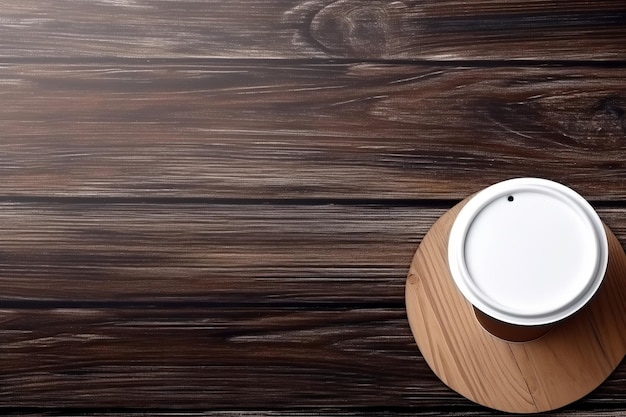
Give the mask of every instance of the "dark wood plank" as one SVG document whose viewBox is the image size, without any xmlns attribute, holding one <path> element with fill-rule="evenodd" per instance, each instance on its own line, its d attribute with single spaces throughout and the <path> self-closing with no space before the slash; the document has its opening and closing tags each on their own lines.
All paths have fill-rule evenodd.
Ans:
<svg viewBox="0 0 626 417">
<path fill-rule="evenodd" d="M 126 1 L 26 0 L 18 2 L 5 2 L 0 10 L 0 55 L 7 57 L 91 57 L 114 56 L 137 57 L 225 57 L 300 58 L 317 57 L 431 59 L 439 60 L 482 59 L 520 59 L 575 60 L 625 59 L 626 15 L 621 1 L 506 1 L 410 0 L 398 1 L 376 0 L 300 0 L 176 1 L 138 0 Z"/>
<path fill-rule="evenodd" d="M 477 410 L 473 408 L 465 411 L 450 411 L 450 409 L 435 410 L 431 408 L 417 407 L 393 408 L 365 407 L 349 409 L 339 407 L 335 408 L 319 407 L 282 410 L 252 410 L 186 411 L 162 410 L 134 411 L 123 410 L 119 411 L 91 409 L 87 410 L 79 409 L 25 409 L 21 408 L 9 410 L 5 415 L 9 417 L 16 416 L 26 417 L 37 416 L 57 416 L 61 414 L 66 417 L 81 416 L 89 415 L 91 417 L 129 417 L 133 416 L 168 417 L 286 417 L 358 417 L 374 415 L 382 415 L 388 417 L 480 417 L 484 416 L 501 417 L 510 417 L 510 414 L 484 409 Z M 538 416 L 548 415 L 552 417 L 622 417 L 626 411 L 624 407 L 581 409 L 577 410 L 572 407 L 568 407 L 548 414 L 534 414 Z"/>
<path fill-rule="evenodd" d="M 83 407 L 212 408 L 275 408 L 350 404 L 377 405 L 408 404 L 413 395 L 429 403 L 432 392 L 455 399 L 435 377 L 427 373 L 425 363 L 420 360 L 406 324 L 403 310 L 367 310 L 303 311 L 292 309 L 236 308 L 219 307 L 215 309 L 108 309 L 104 310 L 80 309 L 31 310 L 25 311 L 1 310 L 0 315 L 0 367 L 4 373 L 0 385 L 0 404 L 16 407 L 38 404 L 66 407 Z"/>
<path fill-rule="evenodd" d="M 4 309 L 0 311 L 0 366 L 3 376 L 0 382 L 0 406 L 22 407 L 38 404 L 50 407 L 134 407 L 186 409 L 279 409 L 301 407 L 414 407 L 482 411 L 481 407 L 473 405 L 444 386 L 428 369 L 414 343 L 406 322 L 404 309 L 375 309 L 301 310 L 297 309 L 219 307 L 198 309 L 47 309 L 20 310 Z M 626 368 L 623 363 L 605 384 L 576 406 L 585 409 L 623 403 L 626 399 L 623 387 L 626 375 Z"/>
<path fill-rule="evenodd" d="M 273 62 L 118 62 L 90 64 L 3 64 L 0 68 L 0 178 L 0 196 L 34 196 L 230 198 L 428 199 L 437 198 L 459 199 L 487 185 L 514 176 L 539 176 L 561 181 L 594 200 L 626 200 L 626 72 L 625 68 L 549 67 L 468 67 L 417 65 L 345 64 L 304 64 Z"/>
<path fill-rule="evenodd" d="M 483 409 L 476 411 L 472 409 L 465 411 L 435 410 L 421 407 L 396 409 L 392 408 L 358 408 L 352 409 L 324 407 L 282 410 L 256 410 L 186 411 L 156 410 L 152 409 L 147 412 L 132 412 L 127 410 L 113 411 L 62 409 L 63 410 L 53 409 L 16 409 L 11 409 L 5 416 L 20 416 L 24 417 L 37 416 L 57 416 L 61 413 L 67 417 L 88 415 L 92 417 L 120 417 L 143 416 L 147 414 L 152 417 L 213 417 L 217 416 L 240 417 L 317 417 L 321 416 L 330 417 L 357 417 L 375 415 L 382 415 L 390 417 L 436 417 L 440 416 L 451 417 L 480 417 L 484 416 L 501 417 L 508 417 L 512 415 L 491 410 Z M 596 408 L 589 410 L 579 410 L 570 407 L 548 414 L 536 414 L 537 416 L 548 415 L 554 417 L 622 417 L 626 411 L 626 408 L 615 407 L 611 409 L 603 408 Z"/>
<path fill-rule="evenodd" d="M 154 300 L 178 302 L 280 304 L 298 302 L 334 304 L 402 303 L 404 282 L 412 256 L 421 238 L 444 210 L 413 207 L 370 207 L 330 205 L 313 206 L 285 205 L 226 205 L 84 204 L 42 203 L 20 204 L 0 203 L 0 301 L 101 301 L 149 302 Z"/>
<path fill-rule="evenodd" d="M 0 301 L 12 305 L 28 302 L 63 306 L 67 303 L 149 302 L 287 305 L 298 304 L 335 306 L 350 305 L 403 305 L 405 279 L 412 256 L 423 236 L 446 208 L 331 205 L 284 205 L 126 204 L 0 203 Z M 626 242 L 626 208 L 602 208 L 598 212 L 622 242 Z"/>
</svg>

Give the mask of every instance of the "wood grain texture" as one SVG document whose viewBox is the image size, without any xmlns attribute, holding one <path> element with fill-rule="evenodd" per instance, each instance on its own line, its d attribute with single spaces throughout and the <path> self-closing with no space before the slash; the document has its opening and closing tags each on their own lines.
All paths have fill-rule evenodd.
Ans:
<svg viewBox="0 0 626 417">
<path fill-rule="evenodd" d="M 538 176 L 560 181 L 592 200 L 626 200 L 626 72 L 624 68 L 550 67 L 471 67 L 415 65 L 249 62 L 199 62 L 183 64 L 169 61 L 124 63 L 117 62 L 91 64 L 28 64 L 6 63 L 0 66 L 0 177 L 0 196 L 162 197 L 203 198 L 460 199 L 488 185 L 515 176 Z"/>
<path fill-rule="evenodd" d="M 343 309 L 339 310 L 220 306 L 199 308 L 113 308 L 1 309 L 0 314 L 0 365 L 3 375 L 0 385 L 0 407 L 94 408 L 198 410 L 207 409 L 240 410 L 244 403 L 247 410 L 274 410 L 319 407 L 391 410 L 402 407 L 436 413 L 448 410 L 487 412 L 447 388 L 430 371 L 416 348 L 407 323 L 404 309 Z M 570 410 L 601 409 L 610 403 L 618 407 L 626 401 L 623 387 L 626 369 L 623 363 L 606 383 Z"/>
<path fill-rule="evenodd" d="M 329 417 L 354 417 L 374 414 L 387 416 L 402 417 L 435 417 L 439 416 L 452 417 L 480 417 L 484 416 L 501 417 L 510 417 L 511 413 L 505 413 L 483 409 L 479 411 L 470 410 L 462 411 L 434 411 L 430 409 L 418 408 L 402 408 L 390 410 L 382 410 L 378 409 L 370 410 L 365 409 L 347 410 L 340 408 L 324 408 L 311 408 L 280 410 L 251 410 L 187 411 L 157 410 L 153 409 L 142 412 L 134 412 L 126 410 L 89 412 L 88 416 L 97 417 L 124 417 L 139 416 L 162 417 L 212 417 L 216 416 L 237 417 L 316 417 L 322 415 Z M 597 408 L 592 411 L 586 410 L 565 409 L 549 413 L 553 417 L 622 417 L 626 409 L 617 407 L 613 409 Z M 59 410 L 53 411 L 42 409 L 12 409 L 4 415 L 11 416 L 59 416 Z M 63 417 L 86 416 L 84 409 L 62 409 Z"/>
<path fill-rule="evenodd" d="M 414 206 L 407 207 L 320 205 L 290 205 L 120 204 L 3 203 L 0 207 L 0 277 L 0 304 L 19 306 L 26 302 L 47 303 L 62 306 L 69 302 L 108 302 L 231 303 L 277 305 L 295 303 L 321 304 L 329 307 L 345 305 L 402 305 L 405 277 L 414 252 L 426 232 L 445 209 Z M 626 241 L 626 209 L 602 208 L 598 213 L 622 241 Z"/>
<path fill-rule="evenodd" d="M 193 309 L 67 309 L 16 311 L 4 310 L 0 313 L 2 323 L 0 404 L 19 407 L 40 404 L 50 407 L 111 407 L 180 408 L 239 408 L 244 401 L 247 408 L 280 408 L 307 405 L 341 405 L 347 398 L 365 405 L 401 401 L 424 390 L 441 390 L 435 378 L 426 378 L 410 386 L 394 378 L 408 368 L 420 373 L 421 364 L 406 330 L 403 309 L 377 310 L 300 311 L 296 309 L 220 307 L 215 308 Z"/>
<path fill-rule="evenodd" d="M 345 407 L 354 404 L 375 409 L 428 408 L 434 415 L 453 406 L 484 413 L 440 383 L 420 356 L 408 328 L 402 298 L 408 260 L 427 229 L 445 209 L 419 207 L 351 206 L 161 204 L 35 202 L 3 204 L 0 210 L 2 269 L 0 312 L 0 407 L 83 408 L 92 412 L 102 407 L 175 409 L 222 408 L 236 411 L 244 397 L 249 408 Z M 626 371 L 623 364 L 604 385 L 571 410 L 590 409 L 626 401 L 623 390 Z M 625 209 L 604 208 L 599 214 L 626 239 Z"/>
<path fill-rule="evenodd" d="M 306 302 L 337 303 L 402 303 L 403 280 L 415 246 L 442 210 L 410 207 L 270 204 L 234 205 L 121 203 L 117 204 L 0 203 L 0 254 L 0 300 L 64 301 L 138 301 L 274 303 Z"/>
<path fill-rule="evenodd" d="M 603 220 L 626 242 L 625 208 L 626 138 L 626 15 L 621 1 L 549 1 L 180 0 L 0 0 L 0 413 L 4 415 L 217 415 L 248 416 L 383 414 L 387 416 L 500 415 L 469 403 L 437 381 L 413 344 L 402 302 L 404 280 L 412 254 L 428 228 L 452 203 L 496 181 L 520 175 L 542 176 L 563 182 L 600 204 Z M 623 363 L 607 382 L 582 401 L 553 415 L 614 416 L 624 414 L 626 371 Z"/>
<path fill-rule="evenodd" d="M 13 409 L 7 410 L 6 416 L 57 416 L 62 413 L 65 417 L 83 416 L 88 415 L 92 417 L 129 417 L 134 416 L 167 417 L 213 417 L 217 416 L 224 417 L 316 417 L 322 415 L 329 417 L 356 417 L 374 415 L 401 417 L 435 417 L 439 416 L 452 417 L 480 417 L 484 416 L 501 417 L 510 417 L 511 413 L 504 413 L 486 409 L 459 411 L 436 411 L 426 408 L 402 408 L 382 410 L 378 409 L 369 410 L 364 408 L 351 410 L 339 408 L 320 407 L 322 408 L 295 408 L 284 410 L 247 410 L 191 411 L 157 410 L 153 409 L 135 412 L 127 410 L 110 410 L 85 413 L 83 409 L 66 408 L 54 411 L 43 409 Z M 596 408 L 591 411 L 587 410 L 563 409 L 548 414 L 553 417 L 620 417 L 624 415 L 626 408 L 615 407 L 614 409 Z"/>
<path fill-rule="evenodd" d="M 626 13 L 620 0 L 554 2 L 542 0 L 505 2 L 488 0 L 471 1 L 363 0 L 243 0 L 227 2 L 212 0 L 201 1 L 117 0 L 28 0 L 17 2 L 3 2 L 0 12 L 0 57 L 176 57 L 284 58 L 337 57 L 356 59 L 425 59 L 446 60 L 477 59 L 620 60 L 626 58 Z"/>
</svg>

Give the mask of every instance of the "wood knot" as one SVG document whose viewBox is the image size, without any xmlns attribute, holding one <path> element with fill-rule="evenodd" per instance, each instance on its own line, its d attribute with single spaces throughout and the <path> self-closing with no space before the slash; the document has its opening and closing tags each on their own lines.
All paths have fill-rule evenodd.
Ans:
<svg viewBox="0 0 626 417">
<path fill-rule="evenodd" d="M 392 25 L 393 10 L 403 7 L 402 2 L 351 0 L 339 0 L 325 7 L 316 14 L 311 23 L 311 36 L 326 50 L 333 53 L 348 54 L 353 54 L 363 57 L 380 57 L 389 54 L 389 31 Z"/>
<path fill-rule="evenodd" d="M 543 137 L 545 146 L 553 146 L 557 143 L 590 151 L 600 152 L 609 150 L 622 149 L 626 136 L 626 98 L 617 95 L 605 96 L 572 96 L 565 94 L 554 94 L 518 105 L 515 114 L 510 115 L 504 122 L 499 114 L 503 126 L 506 122 L 509 132 L 512 124 L 532 133 L 527 138 L 538 140 Z"/>
<path fill-rule="evenodd" d="M 626 137 L 626 120 L 624 106 L 626 103 L 618 97 L 610 97 L 600 100 L 592 111 L 591 118 L 589 125 L 589 136 L 597 136 L 608 142 L 612 145 L 619 145 Z"/>
</svg>

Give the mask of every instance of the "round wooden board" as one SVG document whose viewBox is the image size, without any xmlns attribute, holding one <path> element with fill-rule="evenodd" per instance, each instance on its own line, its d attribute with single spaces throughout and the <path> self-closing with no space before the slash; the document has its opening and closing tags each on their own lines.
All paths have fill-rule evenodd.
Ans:
<svg viewBox="0 0 626 417">
<path fill-rule="evenodd" d="M 592 391 L 610 375 L 626 354 L 626 254 L 614 234 L 606 227 L 609 246 L 609 265 L 602 285 L 592 300 L 577 314 L 559 323 L 541 338 L 528 342 L 510 342 L 491 335 L 478 323 L 472 306 L 458 291 L 450 275 L 447 263 L 447 246 L 449 231 L 465 200 L 447 212 L 432 227 L 419 247 L 412 261 L 406 284 L 406 308 L 411 329 L 421 353 L 433 371 L 446 385 L 472 401 L 497 410 L 516 413 L 531 413 L 552 410 L 576 401 Z"/>
</svg>

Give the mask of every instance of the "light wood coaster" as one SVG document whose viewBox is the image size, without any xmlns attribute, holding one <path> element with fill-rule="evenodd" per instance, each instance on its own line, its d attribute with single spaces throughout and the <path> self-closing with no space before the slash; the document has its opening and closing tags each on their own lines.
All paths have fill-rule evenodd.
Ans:
<svg viewBox="0 0 626 417">
<path fill-rule="evenodd" d="M 584 308 L 573 316 L 558 323 L 544 336 L 528 342 L 512 342 L 503 340 L 487 332 L 478 322 L 473 307 L 456 288 L 447 265 L 447 245 L 450 229 L 465 200 L 447 212 L 432 226 L 414 256 L 406 282 L 406 308 L 411 329 L 421 353 L 435 374 L 448 386 L 470 400 L 494 409 L 516 413 L 530 413 L 552 410 L 576 401 L 591 392 L 609 376 L 626 354 L 626 254 L 614 234 L 606 227 L 609 249 L 609 264 L 603 283 L 594 297 Z"/>
</svg>

